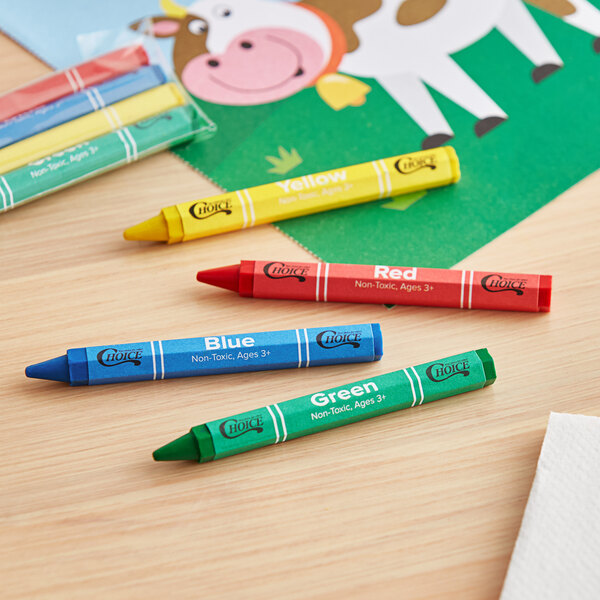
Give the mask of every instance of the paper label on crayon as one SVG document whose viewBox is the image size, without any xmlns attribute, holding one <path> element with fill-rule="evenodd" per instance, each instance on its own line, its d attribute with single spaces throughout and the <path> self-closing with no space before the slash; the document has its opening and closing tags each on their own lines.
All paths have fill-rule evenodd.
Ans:
<svg viewBox="0 0 600 600">
<path fill-rule="evenodd" d="M 536 275 L 408 267 L 394 267 L 379 265 L 355 265 L 282 261 L 255 261 L 253 297 L 258 297 L 337 302 L 372 303 L 481 309 L 512 310 L 537 312 L 540 277 Z"/>
<path fill-rule="evenodd" d="M 215 458 L 221 458 L 256 448 L 281 442 L 407 408 L 483 387 L 486 381 L 484 369 L 477 352 L 472 351 L 341 386 L 207 423 L 215 449 Z"/>
<path fill-rule="evenodd" d="M 152 380 L 238 372 L 298 368 L 331 364 L 371 361 L 375 360 L 375 345 L 372 327 L 369 323 L 349 326 L 316 328 L 217 336 L 92 347 L 86 348 L 89 385 L 131 381 Z"/>
<path fill-rule="evenodd" d="M 183 241 L 318 212 L 347 206 L 411 191 L 445 185 L 455 180 L 447 148 L 438 148 L 428 151 L 394 157 L 297 177 L 221 195 L 207 199 L 176 205 L 185 231 Z"/>
</svg>

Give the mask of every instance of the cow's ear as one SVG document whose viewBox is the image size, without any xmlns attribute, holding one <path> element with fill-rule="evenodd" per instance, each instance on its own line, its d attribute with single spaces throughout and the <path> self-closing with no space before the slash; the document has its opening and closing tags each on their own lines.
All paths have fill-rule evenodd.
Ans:
<svg viewBox="0 0 600 600">
<path fill-rule="evenodd" d="M 180 28 L 182 21 L 180 18 L 169 17 L 164 15 L 155 17 L 141 19 L 129 25 L 131 29 L 136 31 L 149 27 L 151 32 L 155 37 L 162 38 L 171 37 L 176 35 Z"/>
</svg>

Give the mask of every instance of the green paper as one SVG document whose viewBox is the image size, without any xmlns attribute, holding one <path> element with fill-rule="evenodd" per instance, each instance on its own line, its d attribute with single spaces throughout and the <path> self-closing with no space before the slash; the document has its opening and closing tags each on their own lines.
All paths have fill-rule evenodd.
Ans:
<svg viewBox="0 0 600 600">
<path fill-rule="evenodd" d="M 476 118 L 433 90 L 432 95 L 456 134 L 452 144 L 460 157 L 463 179 L 456 185 L 429 191 L 426 196 L 400 210 L 390 210 L 390 199 L 313 215 L 279 223 L 277 227 L 322 259 L 330 262 L 404 264 L 418 264 L 425 267 L 450 267 L 525 218 L 600 166 L 600 150 L 597 133 L 600 129 L 600 111 L 596 110 L 600 91 L 600 57 L 592 48 L 593 36 L 533 7 L 528 8 L 566 65 L 536 85 L 531 78 L 533 64 L 496 30 L 452 57 L 480 87 L 508 113 L 508 120 L 481 138 L 474 136 Z M 321 101 L 314 88 L 305 89 L 293 96 L 273 104 L 250 107 L 229 107 L 200 103 L 219 125 L 217 136 L 201 146 L 193 144 L 176 152 L 227 191 L 417 150 L 425 134 L 373 79 L 363 79 L 372 89 L 364 105 L 335 111 Z M 266 158 L 281 156 L 279 146 L 289 153 L 295 151 L 302 161 L 284 175 L 270 171 L 274 165 Z"/>
</svg>

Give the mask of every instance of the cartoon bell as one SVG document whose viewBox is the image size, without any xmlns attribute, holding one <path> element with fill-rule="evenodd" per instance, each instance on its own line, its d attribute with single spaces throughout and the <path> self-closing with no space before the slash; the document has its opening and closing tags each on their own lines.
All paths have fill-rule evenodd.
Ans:
<svg viewBox="0 0 600 600">
<path fill-rule="evenodd" d="M 366 95 L 371 91 L 371 87 L 359 80 L 343 74 L 337 73 L 329 73 L 319 77 L 315 84 L 316 90 L 320 97 L 332 108 L 337 111 L 349 106 L 360 106 L 364 104 L 366 100 Z"/>
</svg>

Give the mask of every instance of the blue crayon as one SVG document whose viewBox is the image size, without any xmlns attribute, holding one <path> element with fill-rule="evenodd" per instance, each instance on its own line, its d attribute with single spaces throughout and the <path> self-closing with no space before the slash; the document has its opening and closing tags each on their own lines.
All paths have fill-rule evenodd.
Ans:
<svg viewBox="0 0 600 600">
<path fill-rule="evenodd" d="M 215 336 L 69 349 L 66 355 L 28 366 L 25 372 L 28 377 L 66 382 L 74 386 L 177 378 L 194 376 L 305 367 L 381 360 L 383 352 L 380 324 L 364 324 Z"/>
<path fill-rule="evenodd" d="M 142 67 L 135 71 L 108 81 L 95 87 L 91 87 L 31 111 L 16 116 L 4 122 L 0 122 L 0 148 L 4 147 L 100 109 L 104 107 L 162 84 L 166 81 L 165 74 L 159 66 L 152 65 Z"/>
</svg>

